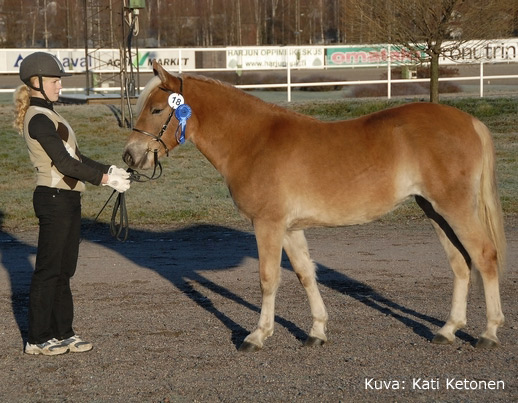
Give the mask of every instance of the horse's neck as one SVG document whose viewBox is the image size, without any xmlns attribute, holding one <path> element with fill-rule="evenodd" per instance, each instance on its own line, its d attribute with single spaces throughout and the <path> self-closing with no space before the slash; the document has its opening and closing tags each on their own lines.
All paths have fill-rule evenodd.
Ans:
<svg viewBox="0 0 518 403">
<path fill-rule="evenodd" d="M 258 138 L 258 133 L 261 133 L 261 129 L 257 122 L 264 119 L 258 119 L 258 115 L 266 113 L 265 105 L 249 96 L 219 83 L 201 82 L 197 84 L 196 93 L 191 102 L 198 118 L 198 129 L 195 136 L 194 143 L 200 151 L 224 177 L 230 175 L 231 169 L 229 168 L 237 158 L 242 158 L 242 151 L 257 146 Z"/>
</svg>

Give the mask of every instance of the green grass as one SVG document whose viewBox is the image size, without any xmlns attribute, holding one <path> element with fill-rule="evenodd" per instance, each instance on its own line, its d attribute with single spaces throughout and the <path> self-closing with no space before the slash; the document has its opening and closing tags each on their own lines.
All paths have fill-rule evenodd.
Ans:
<svg viewBox="0 0 518 403">
<path fill-rule="evenodd" d="M 131 227 L 154 226 L 172 226 L 190 223 L 208 223 L 230 225 L 240 225 L 245 223 L 235 208 L 225 185 L 220 175 L 192 144 L 187 143 L 172 152 L 170 157 L 162 160 L 164 172 L 160 180 L 144 183 L 134 183 L 126 196 Z M 32 206 L 32 195 L 35 179 L 24 141 L 12 127 L 12 106 L 0 105 L 0 137 L 2 146 L 0 152 L 0 218 L 5 229 L 11 230 L 32 228 L 37 225 Z M 488 98 L 484 99 L 458 99 L 444 101 L 476 116 L 489 126 L 494 136 L 497 154 L 497 171 L 504 211 L 508 218 L 517 218 L 518 211 L 518 98 Z M 106 106 L 99 105 L 79 106 L 57 106 L 57 110 L 68 119 L 78 136 L 80 149 L 83 154 L 103 162 L 125 167 L 120 155 L 130 130 L 118 128 L 116 119 Z M 300 112 L 325 120 L 349 119 L 392 106 L 404 103 L 404 101 L 343 101 L 293 103 L 282 105 Z M 88 185 L 82 200 L 84 219 L 93 219 L 111 194 L 110 188 Z M 389 220 L 410 220 L 423 217 L 421 211 L 412 203 L 407 203 L 384 219 Z M 101 223 L 110 220 L 112 203 L 111 201 L 100 218 Z"/>
</svg>

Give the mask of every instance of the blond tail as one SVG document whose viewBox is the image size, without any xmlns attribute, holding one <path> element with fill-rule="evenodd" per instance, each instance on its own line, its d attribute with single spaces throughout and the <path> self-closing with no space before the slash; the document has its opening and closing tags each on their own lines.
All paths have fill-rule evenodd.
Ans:
<svg viewBox="0 0 518 403">
<path fill-rule="evenodd" d="M 497 185 L 495 167 L 495 152 L 491 134 L 489 130 L 483 123 L 474 118 L 474 127 L 480 138 L 482 143 L 483 161 L 483 168 L 481 178 L 479 198 L 479 215 L 481 222 L 485 225 L 486 230 L 496 249 L 497 253 L 497 262 L 500 275 L 504 272 L 506 264 L 506 240 L 504 228 L 503 214 Z"/>
</svg>

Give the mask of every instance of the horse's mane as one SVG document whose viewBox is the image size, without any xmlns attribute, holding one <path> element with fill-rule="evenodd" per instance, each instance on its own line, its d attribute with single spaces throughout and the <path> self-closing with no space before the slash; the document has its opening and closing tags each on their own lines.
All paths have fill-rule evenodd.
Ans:
<svg viewBox="0 0 518 403">
<path fill-rule="evenodd" d="M 239 88 L 238 88 L 231 84 L 220 80 L 201 75 L 189 75 L 190 78 L 196 80 L 213 84 L 220 86 L 228 90 L 228 91 L 237 93 L 244 97 L 247 100 L 253 103 L 261 104 L 265 106 L 269 109 L 278 113 L 299 114 L 296 112 L 292 111 L 270 102 L 265 101 Z"/>
<path fill-rule="evenodd" d="M 261 104 L 273 112 L 300 115 L 310 119 L 315 119 L 313 118 L 282 107 L 273 103 L 267 102 L 244 91 L 228 83 L 212 78 L 201 75 L 186 74 L 182 76 L 186 79 L 187 78 L 220 86 L 229 91 L 239 93 L 241 97 L 243 97 L 253 103 Z M 154 76 L 145 86 L 138 98 L 136 106 L 136 116 L 139 116 L 150 95 L 151 91 L 155 88 L 160 85 L 161 81 L 159 76 Z M 173 76 L 179 76 L 173 74 Z"/>
<path fill-rule="evenodd" d="M 151 91 L 160 84 L 161 80 L 158 76 L 154 76 L 145 86 L 138 98 L 136 106 L 136 116 L 139 116 L 142 111 L 143 108 L 146 103 Z"/>
</svg>

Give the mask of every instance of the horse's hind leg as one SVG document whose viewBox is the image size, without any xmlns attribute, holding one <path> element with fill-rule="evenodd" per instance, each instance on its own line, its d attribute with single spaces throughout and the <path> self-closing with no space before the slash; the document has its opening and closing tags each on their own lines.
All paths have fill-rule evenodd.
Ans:
<svg viewBox="0 0 518 403">
<path fill-rule="evenodd" d="M 306 239 L 302 230 L 296 231 L 288 231 L 285 236 L 283 245 L 285 251 L 300 282 L 306 291 L 308 298 L 313 319 L 313 324 L 308 337 L 305 343 L 306 346 L 321 345 L 327 341 L 326 335 L 328 315 L 317 285 L 315 271 L 315 265 L 310 257 Z"/>
<path fill-rule="evenodd" d="M 434 340 L 437 342 L 446 341 L 450 342 L 454 340 L 454 333 L 466 320 L 467 291 L 469 280 L 469 268 L 473 265 L 479 272 L 483 281 L 486 304 L 487 327 L 477 343 L 477 347 L 492 347 L 498 345 L 497 328 L 503 324 L 504 318 L 501 307 L 499 287 L 499 276 L 496 247 L 487 234 L 477 215 L 473 214 L 465 220 L 459 214 L 454 219 L 450 219 L 452 226 L 440 224 L 445 220 L 431 208 L 431 204 L 422 198 L 416 198 L 419 204 L 432 220 L 450 260 L 455 276 L 452 309 L 446 325 L 441 328 Z M 464 267 L 461 263 L 464 258 Z"/>
<path fill-rule="evenodd" d="M 494 347 L 498 345 L 497 329 L 504 323 L 504 317 L 501 306 L 499 286 L 499 272 L 497 260 L 497 252 L 494 244 L 485 233 L 480 226 L 475 222 L 464 231 L 457 230 L 459 237 L 472 257 L 474 265 L 478 270 L 482 278 L 486 304 L 487 327 L 480 337 L 477 343 L 477 347 Z"/>
<path fill-rule="evenodd" d="M 438 331 L 437 335 L 433 338 L 432 342 L 439 344 L 448 344 L 453 343 L 455 336 L 455 332 L 466 325 L 467 298 L 470 278 L 470 268 L 471 262 L 469 256 L 449 225 L 442 216 L 437 213 L 429 202 L 420 196 L 416 196 L 416 200 L 418 204 L 423 210 L 430 220 L 445 251 L 454 275 L 454 283 L 451 310 L 445 325 Z"/>
</svg>

